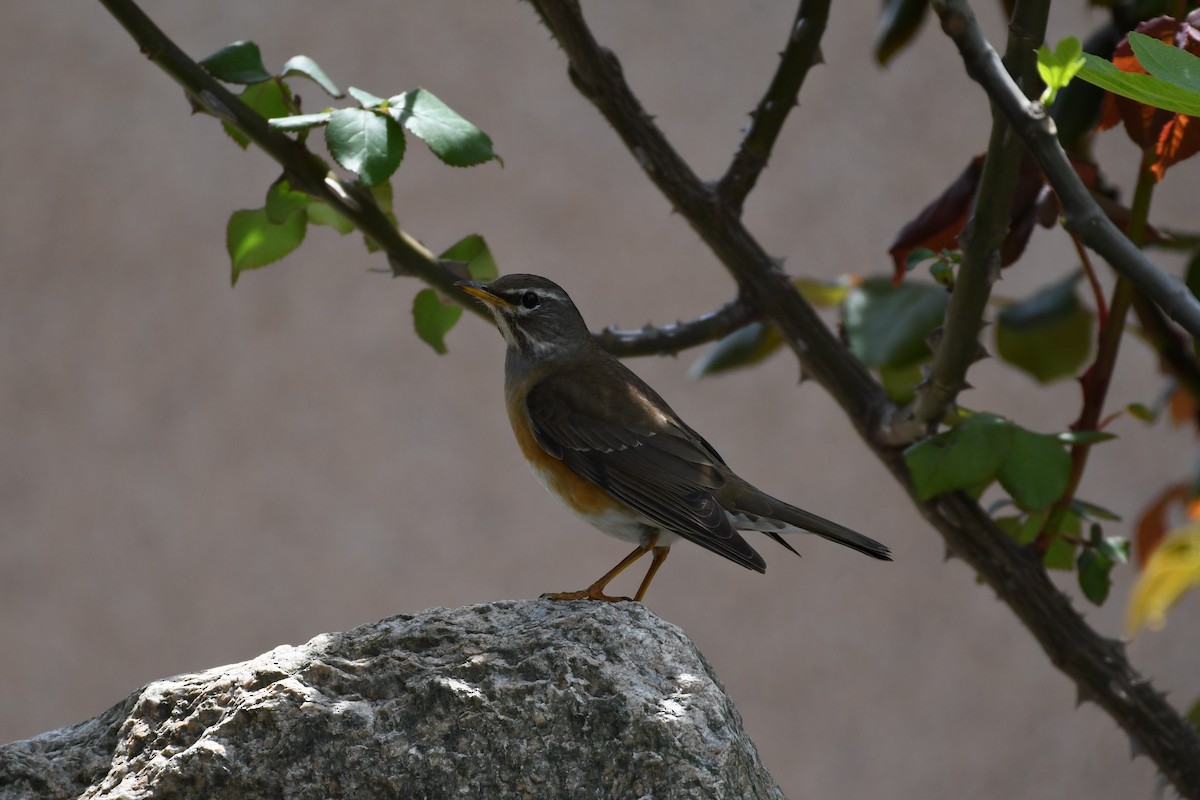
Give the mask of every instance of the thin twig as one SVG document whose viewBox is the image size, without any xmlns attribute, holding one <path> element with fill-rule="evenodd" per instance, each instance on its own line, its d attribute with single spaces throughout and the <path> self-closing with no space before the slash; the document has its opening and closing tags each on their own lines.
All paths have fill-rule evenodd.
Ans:
<svg viewBox="0 0 1200 800">
<path fill-rule="evenodd" d="M 833 335 L 794 290 L 773 261 L 734 215 L 720 212 L 719 206 L 646 115 L 625 81 L 616 58 L 596 43 L 575 0 L 532 0 L 535 9 L 568 56 L 572 79 L 614 128 L 648 176 L 705 241 L 738 282 L 748 301 L 754 303 L 779 329 L 808 372 L 830 392 L 874 452 L 911 495 L 912 486 L 901 450 L 885 445 L 878 429 L 891 408 L 877 383 Z M 1018 547 L 972 499 L 961 493 L 949 493 L 919 506 L 944 538 L 949 549 L 969 562 L 1035 636 L 1052 663 L 1077 683 L 1080 699 L 1095 700 L 1130 734 L 1186 797 L 1200 798 L 1200 737 L 1129 663 L 1120 643 L 1100 637 L 1071 606 L 1070 600 L 1051 584 L 1038 556 Z"/>
<path fill-rule="evenodd" d="M 938 342 L 927 381 L 918 389 L 912 413 L 920 430 L 931 430 L 941 421 L 966 385 L 966 370 L 980 357 L 978 339 L 991 288 L 1000 275 L 1001 248 L 1009 231 L 1012 215 L 1011 204 L 1024 154 L 1022 142 L 1014 136 L 1007 120 L 994 106 L 992 130 L 971 216 L 959 238 L 962 249 L 962 260 L 947 307 L 943 331 Z M 1032 91 L 1031 74 L 1036 76 L 1036 62 L 1032 54 L 1044 37 L 1049 4 L 1044 0 L 1020 0 L 1016 6 L 1010 26 L 1005 62 L 1014 79 Z"/>
<path fill-rule="evenodd" d="M 263 117 L 247 106 L 185 53 L 130 0 L 99 0 L 129 33 L 143 54 L 178 83 L 200 108 L 236 126 L 253 142 L 282 166 L 293 187 L 329 204 L 380 245 L 387 254 L 395 274 L 412 273 L 486 319 L 487 313 L 467 296 L 452 289 L 457 276 L 441 264 L 437 257 L 415 239 L 391 223 L 369 193 L 357 184 L 340 180 L 322 159 L 294 139 L 270 127 Z"/>
<path fill-rule="evenodd" d="M 1001 109 L 1040 167 L 1062 202 L 1066 226 L 1090 248 L 1099 254 L 1194 338 L 1200 339 L 1200 304 L 1182 283 L 1163 272 L 1109 220 L 1076 173 L 1057 138 L 1055 125 L 1040 102 L 1030 101 L 1010 78 L 996 53 L 984 36 L 968 4 L 963 0 L 935 0 L 934 7 L 941 19 L 943 29 L 959 49 L 968 74 L 982 86 L 992 101 Z"/>
<path fill-rule="evenodd" d="M 811 66 L 819 60 L 820 50 L 819 45 L 827 24 L 830 0 L 801 0 L 777 69 L 764 95 L 751 115 L 752 121 L 738 151 L 716 189 L 718 201 L 739 215 L 746 197 L 754 187 L 762 171 L 766 166 L 772 150 L 789 113 L 797 104 L 797 96 Z"/>
<path fill-rule="evenodd" d="M 758 316 L 753 307 L 739 298 L 713 311 L 692 320 L 657 327 L 648 325 L 639 330 L 624 330 L 610 326 L 595 335 L 596 340 L 609 352 L 619 357 L 675 354 L 695 346 L 718 340 L 755 320 Z"/>
</svg>

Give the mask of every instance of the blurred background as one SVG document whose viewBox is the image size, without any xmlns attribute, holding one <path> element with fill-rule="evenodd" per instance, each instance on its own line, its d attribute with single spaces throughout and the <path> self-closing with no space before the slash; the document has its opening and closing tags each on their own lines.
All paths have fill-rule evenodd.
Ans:
<svg viewBox="0 0 1200 800">
<path fill-rule="evenodd" d="M 23 738 L 94 715 L 152 679 L 250 658 L 268 649 L 397 614 L 584 587 L 627 550 L 568 515 L 526 474 L 501 407 L 503 341 L 491 327 L 469 316 L 449 336 L 444 358 L 414 337 L 409 311 L 418 283 L 389 278 L 357 238 L 314 227 L 299 252 L 230 286 L 223 227 L 232 210 L 258 207 L 278 168 L 259 152 L 238 150 L 210 117 L 191 117 L 180 89 L 146 60 L 98 2 L 8 2 L 0 35 L 5 115 L 0 130 L 0 542 L 0 741 Z M 745 477 L 771 492 L 889 543 L 897 561 L 886 565 L 816 539 L 793 539 L 803 560 L 761 540 L 770 569 L 760 577 L 693 547 L 678 546 L 648 595 L 649 608 L 691 634 L 726 685 L 771 772 L 791 797 L 1151 798 L 1155 770 L 1094 705 L 1076 709 L 1074 686 L 1050 666 L 1031 636 L 960 561 L 943 561 L 943 545 L 817 385 L 798 385 L 795 361 L 783 354 L 756 371 L 688 383 L 691 354 L 632 363 Z M 527 5 L 443 0 L 352 2 L 146 2 L 145 11 L 196 58 L 239 38 L 257 40 L 271 69 L 298 52 L 314 57 L 337 82 L 385 95 L 424 85 L 490 134 L 506 165 L 447 169 L 415 140 L 394 182 L 402 226 L 437 252 L 470 232 L 485 235 L 502 270 L 544 273 L 569 289 L 593 327 L 689 319 L 728 300 L 733 284 L 568 81 L 564 58 Z M 752 232 L 795 273 L 821 278 L 891 271 L 886 251 L 895 232 L 987 145 L 987 103 L 935 25 L 884 71 L 869 56 L 877 4 L 837 4 L 823 47 L 827 64 L 813 71 L 745 217 Z M 642 101 L 702 177 L 719 176 L 775 66 L 795 4 L 778 0 L 713 3 L 611 0 L 586 7 L 599 40 L 615 49 Z M 1195 454 L 1191 435 L 1122 419 L 1092 460 L 1083 493 L 1132 519 L 1156 491 L 1189 473 Z M 993 359 L 972 369 L 975 391 L 962 398 L 1044 431 L 1063 430 L 1077 414 L 1078 391 L 1071 381 L 1045 391 Z M 1193 597 L 1174 613 L 1164 633 L 1143 635 L 1130 647 L 1134 663 L 1181 706 L 1199 696 L 1200 617 Z M 1066 236 L 1039 229 L 1027 257 L 996 289 L 1018 298 L 1076 267 Z M 1161 384 L 1151 355 L 1130 338 L 1109 407 L 1153 399 Z M 1096 628 L 1118 637 L 1131 574 L 1123 569 L 1107 607 L 1094 609 L 1062 578 Z M 1188 164 L 1171 172 L 1156 198 L 1156 223 L 1182 224 Z M 1047 38 L 1087 34 L 1102 16 L 1062 2 Z M 1128 193 L 1137 156 L 1113 133 L 1099 155 Z M 993 3 L 976 4 L 993 42 L 1005 35 Z M 297 82 L 312 111 L 327 103 L 316 87 Z"/>
</svg>

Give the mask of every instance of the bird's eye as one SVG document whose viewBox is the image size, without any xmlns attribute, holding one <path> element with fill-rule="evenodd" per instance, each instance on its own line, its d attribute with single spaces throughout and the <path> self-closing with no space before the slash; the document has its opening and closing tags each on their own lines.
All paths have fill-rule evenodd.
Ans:
<svg viewBox="0 0 1200 800">
<path fill-rule="evenodd" d="M 528 291 L 523 294 L 521 298 L 521 303 L 524 308 L 529 309 L 535 308 L 540 304 L 540 299 L 538 295 L 532 291 Z"/>
</svg>

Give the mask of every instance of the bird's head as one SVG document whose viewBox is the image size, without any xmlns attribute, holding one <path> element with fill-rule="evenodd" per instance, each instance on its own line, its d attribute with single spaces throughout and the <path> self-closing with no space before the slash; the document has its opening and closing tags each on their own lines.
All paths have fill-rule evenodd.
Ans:
<svg viewBox="0 0 1200 800">
<path fill-rule="evenodd" d="M 454 285 L 482 302 L 493 317 L 508 346 L 531 358 L 547 358 L 571 353 L 577 347 L 592 347 L 591 335 L 580 313 L 564 290 L 549 279 L 529 274 L 508 274 L 486 284 L 470 281 L 459 281 Z"/>
</svg>

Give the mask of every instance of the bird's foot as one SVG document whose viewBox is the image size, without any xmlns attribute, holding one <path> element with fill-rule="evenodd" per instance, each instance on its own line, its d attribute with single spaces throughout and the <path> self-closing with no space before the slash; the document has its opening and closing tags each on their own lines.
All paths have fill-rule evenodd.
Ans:
<svg viewBox="0 0 1200 800">
<path fill-rule="evenodd" d="M 584 590 L 569 592 L 558 592 L 541 594 L 541 599 L 560 601 L 584 600 L 606 602 L 633 602 L 632 598 L 621 596 L 611 596 L 603 593 L 603 586 L 593 585 Z"/>
</svg>

